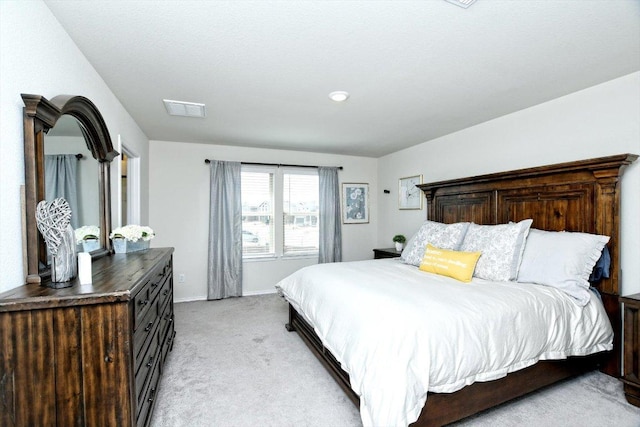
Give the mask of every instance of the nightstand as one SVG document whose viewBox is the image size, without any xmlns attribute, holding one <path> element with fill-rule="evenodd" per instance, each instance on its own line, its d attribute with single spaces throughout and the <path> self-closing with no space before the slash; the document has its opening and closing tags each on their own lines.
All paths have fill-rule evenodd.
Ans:
<svg viewBox="0 0 640 427">
<path fill-rule="evenodd" d="M 398 251 L 394 248 L 383 248 L 381 249 L 373 249 L 374 255 L 374 259 L 393 258 L 400 257 L 402 251 Z"/>
<path fill-rule="evenodd" d="M 628 296 L 622 297 L 619 299 L 624 305 L 624 338 L 623 351 L 624 355 L 623 372 L 624 391 L 628 402 L 635 406 L 640 407 L 640 293 Z"/>
</svg>

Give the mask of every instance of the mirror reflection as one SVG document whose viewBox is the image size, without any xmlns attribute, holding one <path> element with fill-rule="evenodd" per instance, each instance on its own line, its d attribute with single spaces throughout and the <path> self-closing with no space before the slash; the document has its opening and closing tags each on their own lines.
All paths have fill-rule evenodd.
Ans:
<svg viewBox="0 0 640 427">
<path fill-rule="evenodd" d="M 72 212 L 71 224 L 76 232 L 76 237 L 84 242 L 79 242 L 78 251 L 90 251 L 99 249 L 99 227 L 100 222 L 99 205 L 99 163 L 93 158 L 85 140 L 80 124 L 74 117 L 67 115 L 62 115 L 55 125 L 45 136 L 44 151 L 45 199 L 52 200 L 58 197 L 63 197 L 69 202 Z"/>
<path fill-rule="evenodd" d="M 98 249 L 90 251 L 93 260 L 110 254 L 111 244 L 107 237 L 111 226 L 110 174 L 110 163 L 119 153 L 114 150 L 106 124 L 99 110 L 87 97 L 72 95 L 59 95 L 49 100 L 41 95 L 23 93 L 21 96 L 25 106 L 23 110 L 25 154 L 25 194 L 24 211 L 26 258 L 26 284 L 46 284 L 52 273 L 47 265 L 47 250 L 44 240 L 38 230 L 36 218 L 37 205 L 41 200 L 46 199 L 44 162 L 45 146 L 48 154 L 83 154 L 83 160 L 79 162 L 80 171 L 76 171 L 78 203 L 75 219 L 76 225 L 97 224 L 99 228 Z M 63 132 L 66 114 L 78 120 L 72 127 L 75 132 Z M 61 151 L 62 144 L 68 141 L 75 140 L 75 146 Z M 82 170 L 86 167 L 93 168 L 93 172 L 89 171 L 85 174 L 90 177 L 85 180 Z M 58 138 L 60 144 L 53 142 L 52 138 Z M 49 136 L 48 132 L 55 126 L 55 130 Z M 93 155 L 88 156 L 87 146 Z M 80 135 L 84 136 L 85 141 L 80 140 Z M 85 187 L 85 183 L 90 183 L 90 187 Z"/>
</svg>

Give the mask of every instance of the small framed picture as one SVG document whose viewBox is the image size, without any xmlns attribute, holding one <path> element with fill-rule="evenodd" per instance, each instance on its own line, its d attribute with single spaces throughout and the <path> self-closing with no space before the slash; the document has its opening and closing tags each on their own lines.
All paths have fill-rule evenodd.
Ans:
<svg viewBox="0 0 640 427">
<path fill-rule="evenodd" d="M 342 190 L 343 214 L 343 224 L 354 224 L 369 223 L 369 184 L 365 183 L 342 183 Z"/>
<path fill-rule="evenodd" d="M 416 175 L 399 179 L 399 209 L 422 209 L 423 203 L 422 191 L 415 185 L 422 184 L 422 175 Z"/>
</svg>

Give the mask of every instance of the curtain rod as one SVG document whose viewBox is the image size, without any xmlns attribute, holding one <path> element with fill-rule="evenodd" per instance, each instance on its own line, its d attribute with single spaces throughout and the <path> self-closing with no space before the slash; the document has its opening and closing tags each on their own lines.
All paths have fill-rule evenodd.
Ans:
<svg viewBox="0 0 640 427">
<path fill-rule="evenodd" d="M 317 168 L 320 166 L 304 165 L 284 164 L 272 163 L 250 162 L 241 162 L 241 164 L 246 165 L 258 165 L 265 166 L 288 167 L 311 168 Z M 210 159 L 206 159 L 203 161 L 207 164 L 209 164 L 211 160 Z M 338 170 L 343 170 L 343 166 L 340 166 L 336 168 L 340 169 Z"/>
</svg>

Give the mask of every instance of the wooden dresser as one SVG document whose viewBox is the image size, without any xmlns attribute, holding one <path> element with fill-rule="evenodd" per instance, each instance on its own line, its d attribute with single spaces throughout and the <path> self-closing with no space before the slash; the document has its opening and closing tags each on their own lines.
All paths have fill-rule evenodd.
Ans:
<svg viewBox="0 0 640 427">
<path fill-rule="evenodd" d="M 92 263 L 92 285 L 81 285 L 76 281 L 70 288 L 52 289 L 37 285 L 26 285 L 0 294 L 0 426 L 147 426 L 150 420 L 165 359 L 171 350 L 175 334 L 173 322 L 173 287 L 172 248 L 161 248 L 126 254 L 117 254 L 100 258 Z"/>
</svg>

